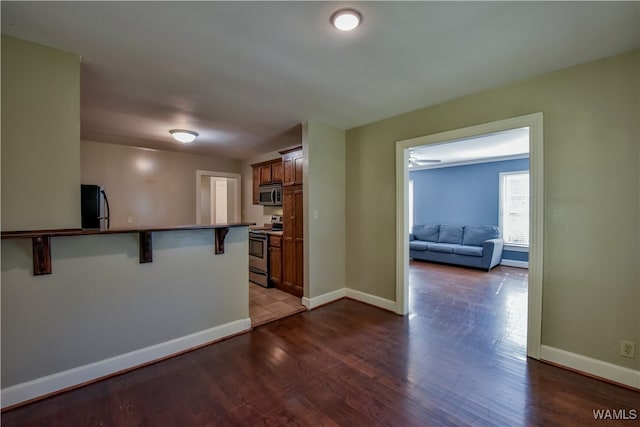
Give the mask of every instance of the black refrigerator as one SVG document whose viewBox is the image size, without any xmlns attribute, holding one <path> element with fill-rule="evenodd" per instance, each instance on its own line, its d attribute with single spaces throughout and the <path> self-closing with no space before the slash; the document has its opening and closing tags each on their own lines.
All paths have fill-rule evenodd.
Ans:
<svg viewBox="0 0 640 427">
<path fill-rule="evenodd" d="M 81 184 L 81 207 L 82 229 L 108 229 L 110 225 L 110 212 L 108 200 L 103 186 L 97 185 L 91 185 Z"/>
</svg>

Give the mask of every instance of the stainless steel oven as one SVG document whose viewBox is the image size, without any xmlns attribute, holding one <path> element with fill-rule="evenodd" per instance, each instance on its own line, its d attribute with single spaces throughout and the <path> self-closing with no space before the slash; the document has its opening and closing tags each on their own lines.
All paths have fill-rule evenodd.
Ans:
<svg viewBox="0 0 640 427">
<path fill-rule="evenodd" d="M 268 257 L 268 246 L 269 242 L 267 233 L 254 232 L 250 231 L 249 234 L 249 280 L 261 286 L 268 287 L 269 268 Z"/>
</svg>

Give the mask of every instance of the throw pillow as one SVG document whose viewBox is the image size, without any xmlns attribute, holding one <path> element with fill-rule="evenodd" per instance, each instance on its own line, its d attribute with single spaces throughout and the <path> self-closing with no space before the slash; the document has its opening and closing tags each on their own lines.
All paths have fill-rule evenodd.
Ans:
<svg viewBox="0 0 640 427">
<path fill-rule="evenodd" d="M 463 226 L 447 225 L 442 224 L 440 227 L 438 241 L 440 243 L 444 243 L 461 244 L 463 236 Z"/>
<path fill-rule="evenodd" d="M 432 225 L 416 224 L 413 228 L 413 233 L 414 237 L 418 240 L 434 242 L 438 242 L 439 225 Z"/>
<path fill-rule="evenodd" d="M 499 237 L 500 233 L 499 228 L 495 226 L 491 225 L 485 226 L 465 226 L 464 229 L 463 245 L 472 246 L 482 246 L 485 240 L 491 239 Z"/>
</svg>

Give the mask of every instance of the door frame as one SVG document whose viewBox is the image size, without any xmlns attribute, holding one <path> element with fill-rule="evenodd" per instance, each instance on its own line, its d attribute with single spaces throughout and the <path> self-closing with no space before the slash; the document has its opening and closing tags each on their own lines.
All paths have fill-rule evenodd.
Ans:
<svg viewBox="0 0 640 427">
<path fill-rule="evenodd" d="M 408 314 L 409 269 L 408 180 L 408 153 L 410 148 L 431 144 L 443 143 L 458 139 L 474 137 L 492 133 L 525 127 L 529 127 L 530 191 L 530 234 L 528 288 L 527 356 L 540 360 L 541 347 L 543 254 L 543 195 L 543 114 L 540 112 L 531 114 L 482 124 L 396 142 L 396 314 Z"/>
<path fill-rule="evenodd" d="M 202 224 L 200 213 L 201 197 L 201 180 L 203 176 L 222 178 L 233 178 L 237 179 L 236 192 L 236 209 L 237 217 L 241 218 L 241 198 L 242 176 L 241 174 L 235 173 L 220 172 L 201 170 L 196 170 L 196 207 L 195 211 L 196 221 L 197 226 Z M 237 222 L 241 222 L 239 218 Z"/>
</svg>

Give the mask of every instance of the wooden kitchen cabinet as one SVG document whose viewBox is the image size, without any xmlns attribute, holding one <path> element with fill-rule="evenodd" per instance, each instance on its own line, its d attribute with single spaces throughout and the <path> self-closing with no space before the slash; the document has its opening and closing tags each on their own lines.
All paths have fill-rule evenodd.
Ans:
<svg viewBox="0 0 640 427">
<path fill-rule="evenodd" d="M 304 279 L 304 246 L 303 223 L 303 190 L 302 185 L 291 185 L 283 188 L 283 227 L 282 250 L 283 264 L 282 283 L 278 288 L 299 297 L 303 297 Z"/>
<path fill-rule="evenodd" d="M 274 235 L 269 235 L 269 259 L 270 275 L 269 279 L 272 284 L 277 287 L 282 285 L 282 267 L 283 263 L 282 256 L 282 236 Z"/>
<path fill-rule="evenodd" d="M 257 168 L 252 166 L 253 184 L 253 204 L 259 204 L 259 193 L 258 189 L 260 182 L 260 169 L 258 166 Z"/>
<path fill-rule="evenodd" d="M 270 184 L 282 181 L 282 159 L 275 159 L 270 161 L 264 162 L 257 164 L 251 166 L 259 169 L 259 185 Z"/>
<path fill-rule="evenodd" d="M 252 166 L 253 191 L 253 204 L 259 204 L 259 194 L 258 187 L 261 185 L 282 182 L 283 172 L 282 159 L 274 159 L 268 161 L 250 165 Z"/>
<path fill-rule="evenodd" d="M 268 165 L 264 165 L 260 166 L 260 185 L 265 184 L 271 183 L 272 181 L 272 171 L 271 164 L 266 164 Z"/>
<path fill-rule="evenodd" d="M 300 185 L 303 183 L 303 156 L 302 147 L 297 147 L 289 150 L 279 151 L 282 156 L 283 176 L 282 180 L 283 186 Z"/>
<path fill-rule="evenodd" d="M 282 160 L 278 159 L 271 164 L 271 176 L 272 182 L 282 182 L 283 176 L 283 167 Z"/>
</svg>

